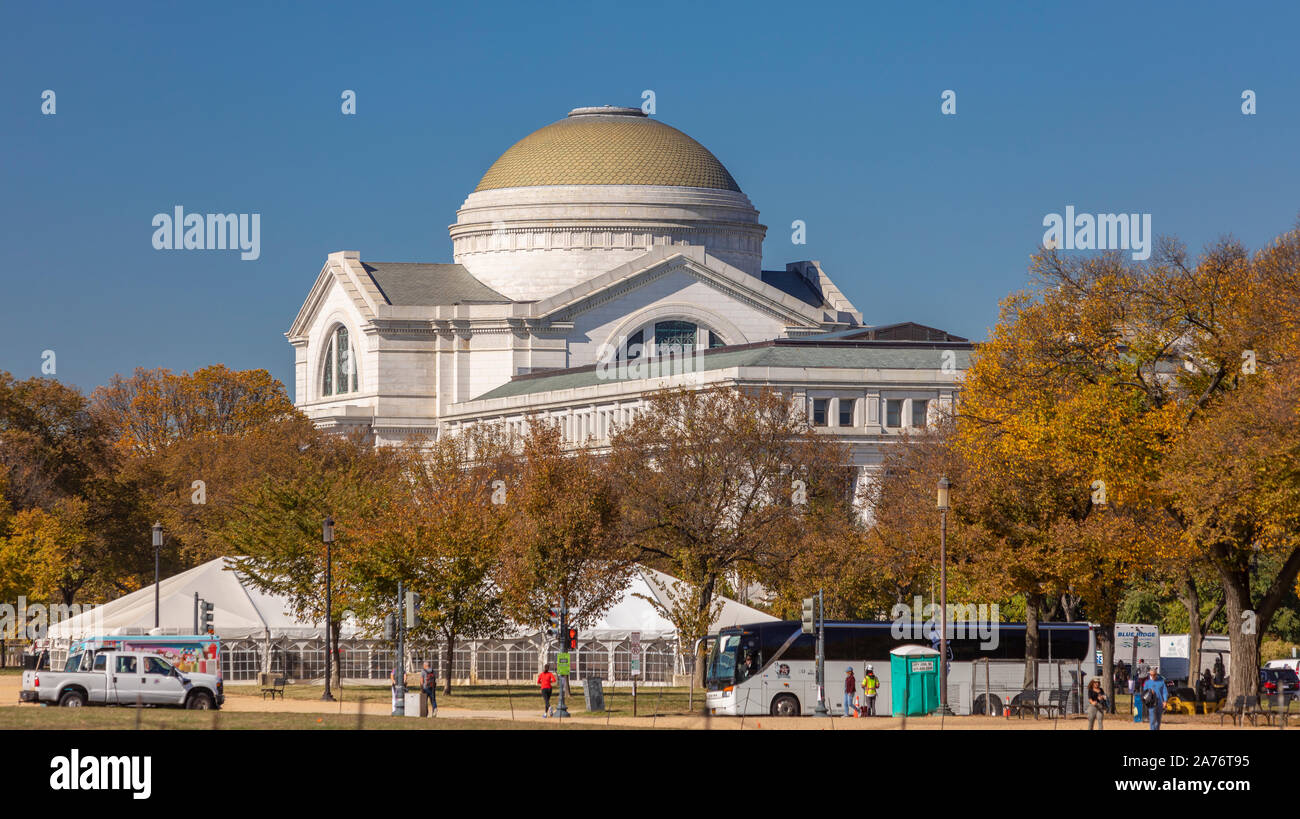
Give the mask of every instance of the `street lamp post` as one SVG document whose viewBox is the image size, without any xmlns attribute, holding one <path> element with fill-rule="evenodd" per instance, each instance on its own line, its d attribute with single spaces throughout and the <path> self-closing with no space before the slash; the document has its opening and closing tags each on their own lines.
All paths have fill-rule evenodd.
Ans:
<svg viewBox="0 0 1300 819">
<path fill-rule="evenodd" d="M 940 636 L 940 688 L 941 700 L 940 711 L 941 715 L 952 715 L 948 702 L 948 688 L 947 683 L 948 665 L 946 583 L 946 518 L 949 507 L 949 495 L 950 483 L 945 475 L 939 479 L 937 487 L 937 505 L 941 514 L 940 587 L 940 607 L 941 611 Z"/>
<path fill-rule="evenodd" d="M 322 538 L 326 548 L 326 597 L 325 620 L 325 683 L 322 701 L 334 701 L 330 688 L 332 669 L 332 630 L 331 626 L 332 606 L 332 544 L 334 540 L 334 519 L 328 515 L 323 522 Z"/>
<path fill-rule="evenodd" d="M 160 593 L 159 589 L 160 581 L 160 551 L 163 544 L 163 528 L 160 522 L 155 522 L 152 527 L 152 544 L 154 549 L 155 563 L 155 628 L 160 628 Z"/>
</svg>

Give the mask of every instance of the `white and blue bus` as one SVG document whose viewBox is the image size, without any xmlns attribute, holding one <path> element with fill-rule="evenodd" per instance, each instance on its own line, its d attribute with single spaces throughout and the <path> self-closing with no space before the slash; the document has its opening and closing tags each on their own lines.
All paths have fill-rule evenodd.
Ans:
<svg viewBox="0 0 1300 819">
<path fill-rule="evenodd" d="M 816 634 L 803 634 L 800 621 L 772 621 L 726 628 L 707 638 L 706 705 L 714 715 L 812 715 L 817 705 Z M 1004 705 L 1024 689 L 1025 623 L 982 623 L 949 630 L 948 702 L 955 714 L 1001 714 Z M 860 695 L 865 666 L 872 665 L 880 684 L 875 713 L 886 716 L 891 713 L 890 652 L 900 646 L 914 644 L 932 647 L 931 632 L 911 623 L 898 627 L 892 622 L 825 622 L 825 705 L 832 715 L 844 715 L 843 694 L 847 668 L 852 666 Z M 1065 691 L 1067 706 L 1078 712 L 1087 677 L 1094 672 L 1095 635 L 1092 623 L 1041 623 L 1035 689 L 1040 692 Z"/>
</svg>

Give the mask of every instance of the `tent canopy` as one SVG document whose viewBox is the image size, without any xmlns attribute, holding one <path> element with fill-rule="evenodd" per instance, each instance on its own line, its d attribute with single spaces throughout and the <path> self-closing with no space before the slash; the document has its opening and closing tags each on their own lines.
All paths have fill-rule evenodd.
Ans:
<svg viewBox="0 0 1300 819">
<path fill-rule="evenodd" d="M 215 633 L 224 639 L 273 636 L 286 636 L 306 639 L 323 638 L 324 629 L 320 624 L 306 623 L 296 619 L 286 598 L 264 593 L 233 569 L 233 558 L 218 558 L 159 582 L 159 626 L 164 633 L 189 634 L 194 630 L 194 594 L 213 605 L 213 624 Z M 75 639 L 97 635 L 136 634 L 148 633 L 154 626 L 154 586 L 150 585 L 106 604 L 53 625 L 49 629 L 49 637 L 57 639 Z"/>
<path fill-rule="evenodd" d="M 303 622 L 294 617 L 288 598 L 260 591 L 233 567 L 234 558 L 218 558 L 159 582 L 159 625 L 165 634 L 192 634 L 195 594 L 213 605 L 214 632 L 223 639 L 264 638 L 324 639 L 322 624 Z M 651 601 L 670 609 L 675 590 L 681 588 L 680 582 L 668 574 L 637 566 L 628 587 L 592 627 L 579 633 L 582 640 L 621 640 L 638 631 L 646 642 L 676 637 L 676 628 Z M 52 625 L 48 636 L 55 639 L 79 639 L 87 636 L 148 633 L 154 626 L 154 587 L 150 585 L 94 609 Z M 777 618 L 728 598 L 721 598 L 721 611 L 709 630 L 754 622 L 773 621 Z M 353 623 L 346 622 L 340 631 L 346 640 L 358 635 Z"/>
</svg>

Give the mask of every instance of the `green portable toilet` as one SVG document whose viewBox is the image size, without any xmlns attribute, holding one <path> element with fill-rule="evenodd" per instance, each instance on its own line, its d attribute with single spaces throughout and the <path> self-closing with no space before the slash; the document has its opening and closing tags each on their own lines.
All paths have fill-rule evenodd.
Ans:
<svg viewBox="0 0 1300 819">
<path fill-rule="evenodd" d="M 918 645 L 904 645 L 891 651 L 891 676 L 892 712 L 894 716 L 919 716 L 934 712 L 939 707 L 939 652 L 927 647 Z"/>
</svg>

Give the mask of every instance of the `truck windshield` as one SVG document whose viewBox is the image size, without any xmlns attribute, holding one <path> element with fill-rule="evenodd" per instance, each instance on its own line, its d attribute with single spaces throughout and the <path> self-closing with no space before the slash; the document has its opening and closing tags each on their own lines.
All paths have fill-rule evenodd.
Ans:
<svg viewBox="0 0 1300 819">
<path fill-rule="evenodd" d="M 736 670 L 736 660 L 741 637 L 739 633 L 724 634 L 719 635 L 710 642 L 706 668 L 706 685 L 711 690 L 717 690 L 735 684 Z"/>
</svg>

